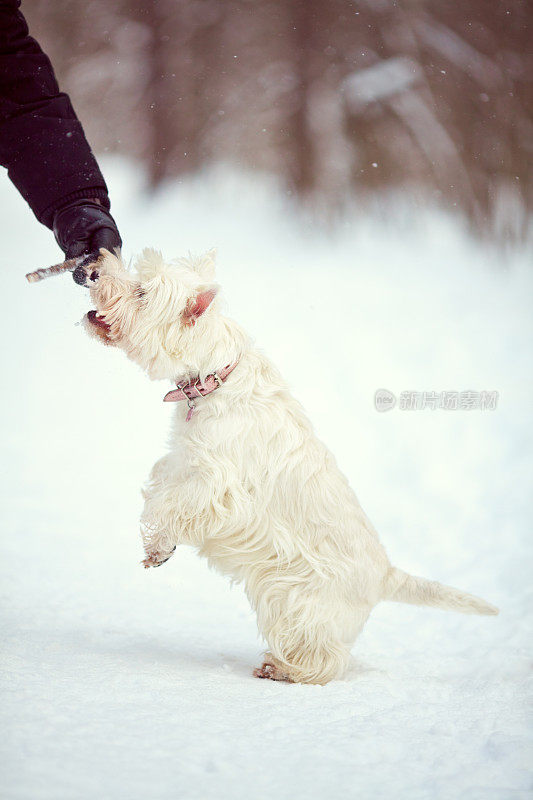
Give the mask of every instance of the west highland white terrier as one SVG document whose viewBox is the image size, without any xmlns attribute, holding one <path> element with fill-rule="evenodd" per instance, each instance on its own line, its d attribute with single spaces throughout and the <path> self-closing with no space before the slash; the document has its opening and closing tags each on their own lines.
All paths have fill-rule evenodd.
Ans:
<svg viewBox="0 0 533 800">
<path fill-rule="evenodd" d="M 86 315 L 86 329 L 107 344 L 119 347 L 153 379 L 168 379 L 178 386 L 163 398 L 176 404 L 169 452 L 155 463 L 145 489 L 141 528 L 146 557 L 144 567 L 157 567 L 169 559 L 179 544 L 193 545 L 218 570 L 243 584 L 268 647 L 262 666 L 253 672 L 258 678 L 324 684 L 343 675 L 352 646 L 374 606 L 384 599 L 476 614 L 495 615 L 499 610 L 481 599 L 454 588 L 408 574 L 391 565 L 375 531 L 329 450 L 318 440 L 300 404 L 292 396 L 276 367 L 256 348 L 242 328 L 220 312 L 213 253 L 168 264 L 157 251 L 145 250 L 137 261 L 135 274 L 127 271 L 120 259 L 103 250 L 98 263 L 87 268 L 87 283 L 96 309 Z"/>
</svg>

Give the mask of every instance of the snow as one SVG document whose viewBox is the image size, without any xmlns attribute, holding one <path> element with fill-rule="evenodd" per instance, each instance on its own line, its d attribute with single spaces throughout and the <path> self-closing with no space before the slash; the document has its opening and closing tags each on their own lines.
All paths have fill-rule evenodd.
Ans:
<svg viewBox="0 0 533 800">
<path fill-rule="evenodd" d="M 1 580 L 4 641 L 2 695 L 3 800 L 259 798 L 320 798 L 512 800 L 527 797 L 531 784 L 531 733 L 527 708 L 531 685 L 531 451 L 531 276 L 528 252 L 499 252 L 468 237 L 455 218 L 392 201 L 373 212 L 354 209 L 333 229 L 322 233 L 309 217 L 297 214 L 266 178 L 239 175 L 219 168 L 148 195 L 141 175 L 128 163 L 103 162 L 128 255 L 151 243 L 170 256 L 219 246 L 219 275 L 229 307 L 279 365 L 351 481 L 397 566 L 477 593 L 502 607 L 499 618 L 470 617 L 386 603 L 374 611 L 354 651 L 354 661 L 346 678 L 323 687 L 279 684 L 251 677 L 263 649 L 244 593 L 213 572 L 191 551 L 182 549 L 162 569 L 143 571 L 137 521 L 141 505 L 139 489 L 153 461 L 162 454 L 171 413 L 161 401 L 168 386 L 149 382 L 123 355 L 88 339 L 76 324 L 88 307 L 87 296 L 66 275 L 28 286 L 23 273 L 61 260 L 50 233 L 38 225 L 6 179 L 0 183 L 0 198 L 10 223 L 3 235 L 2 372 L 1 422 L 4 447 Z M 392 391 L 497 390 L 500 399 L 495 411 L 375 411 L 372 400 L 378 387 Z"/>
</svg>

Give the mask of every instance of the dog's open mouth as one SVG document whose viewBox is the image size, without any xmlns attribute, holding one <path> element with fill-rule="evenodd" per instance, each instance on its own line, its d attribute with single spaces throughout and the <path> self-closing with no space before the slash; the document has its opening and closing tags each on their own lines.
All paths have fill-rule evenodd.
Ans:
<svg viewBox="0 0 533 800">
<path fill-rule="evenodd" d="M 96 310 L 90 310 L 87 314 L 87 320 L 93 325 L 107 332 L 110 330 L 110 326 L 106 323 L 104 318 L 99 315 Z"/>
<path fill-rule="evenodd" d="M 99 315 L 96 310 L 90 310 L 85 316 L 84 321 L 86 329 L 91 336 L 100 340 L 103 344 L 116 346 L 116 342 L 111 333 L 111 326 L 106 322 L 104 317 Z"/>
</svg>

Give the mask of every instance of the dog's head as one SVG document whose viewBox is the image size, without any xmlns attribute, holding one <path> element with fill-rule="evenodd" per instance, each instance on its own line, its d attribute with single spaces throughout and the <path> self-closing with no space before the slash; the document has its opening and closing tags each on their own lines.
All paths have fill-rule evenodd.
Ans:
<svg viewBox="0 0 533 800">
<path fill-rule="evenodd" d="M 157 251 L 146 249 L 137 261 L 133 272 L 128 272 L 120 258 L 102 250 L 98 264 L 89 270 L 87 281 L 95 308 L 85 316 L 85 326 L 88 332 L 108 345 L 119 347 L 134 361 L 147 371 L 151 378 L 172 378 L 188 372 L 200 372 L 203 355 L 213 346 L 209 341 L 217 335 L 215 331 L 218 314 L 213 302 L 219 288 L 214 282 L 214 251 L 210 252 L 199 258 L 183 259 L 174 263 L 167 263 Z"/>
</svg>

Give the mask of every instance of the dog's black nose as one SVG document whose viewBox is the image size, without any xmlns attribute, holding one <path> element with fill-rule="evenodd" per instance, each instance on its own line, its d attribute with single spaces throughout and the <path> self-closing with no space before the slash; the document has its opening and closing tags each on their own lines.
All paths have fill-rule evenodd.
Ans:
<svg viewBox="0 0 533 800">
<path fill-rule="evenodd" d="M 72 274 L 74 281 L 81 286 L 85 286 L 86 284 L 87 275 L 85 269 L 81 266 L 77 266 L 74 270 Z"/>
</svg>

